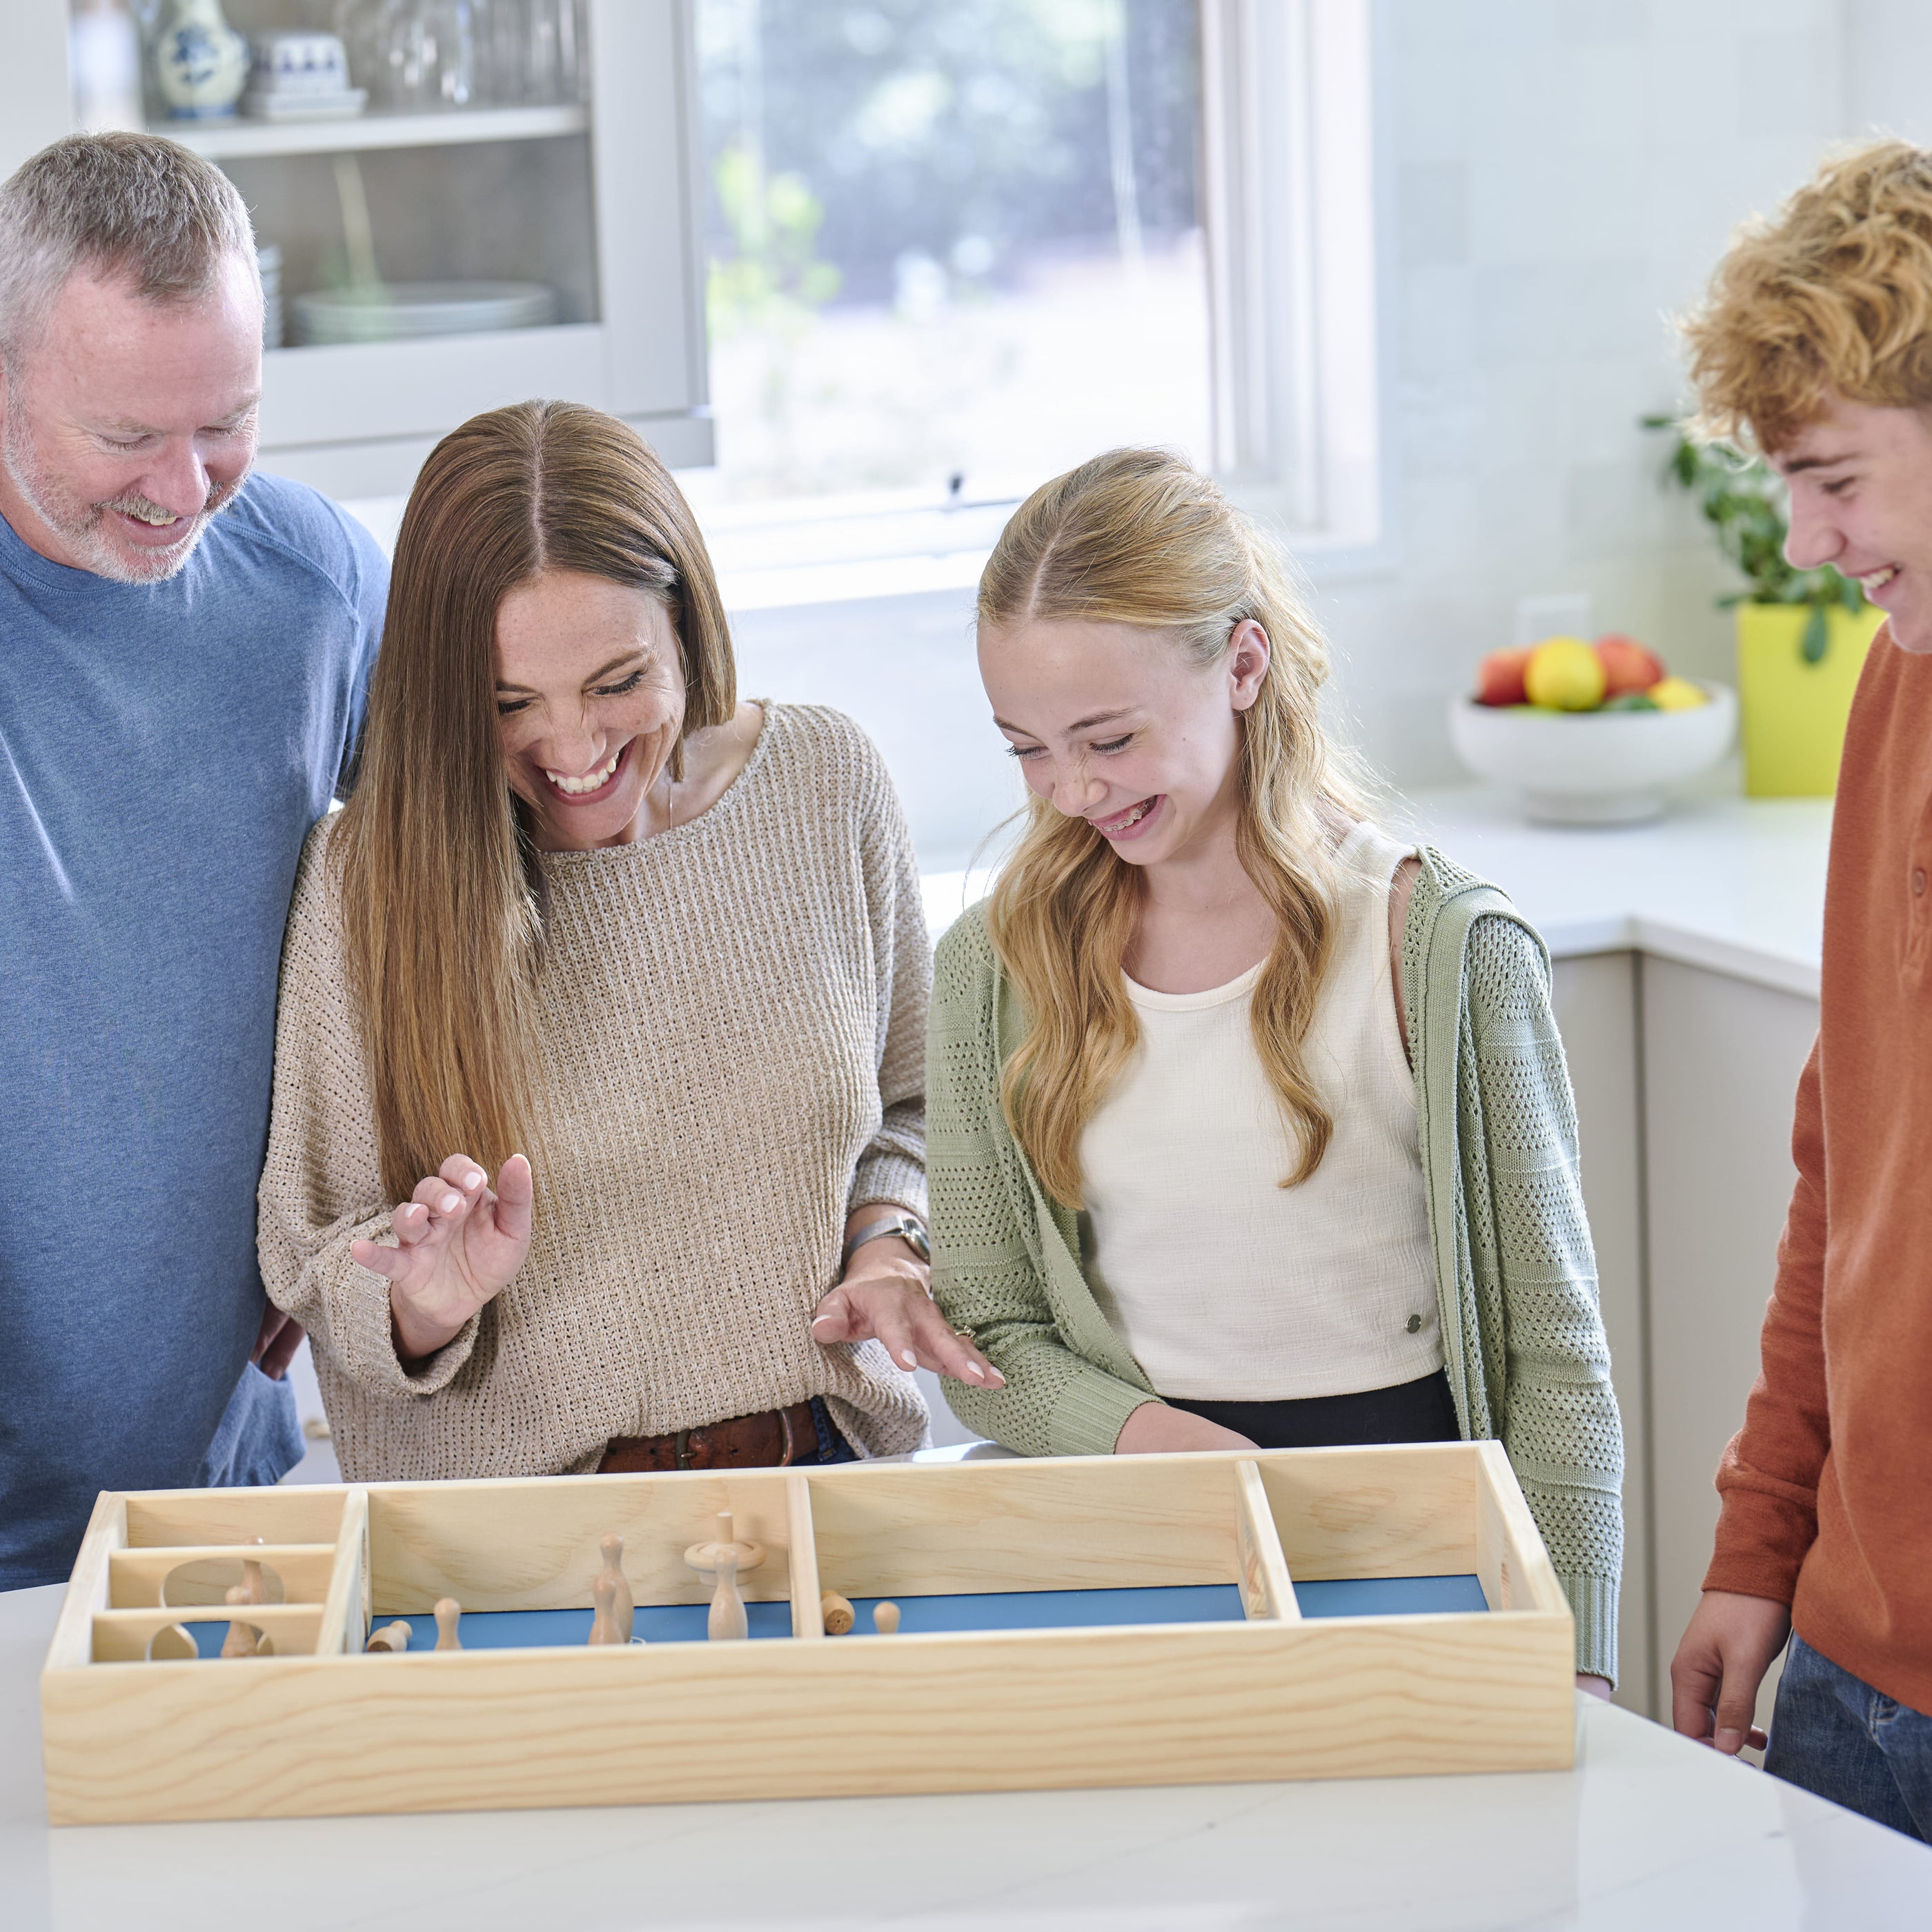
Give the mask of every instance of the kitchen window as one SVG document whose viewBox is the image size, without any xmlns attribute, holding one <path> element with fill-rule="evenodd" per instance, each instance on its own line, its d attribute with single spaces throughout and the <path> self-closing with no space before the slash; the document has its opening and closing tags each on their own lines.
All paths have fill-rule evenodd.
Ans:
<svg viewBox="0 0 1932 1932">
<path fill-rule="evenodd" d="M 1300 534 L 1362 538 L 1375 526 L 1375 409 L 1366 5 L 1346 0 L 693 0 L 694 146 L 702 206 L 710 392 L 716 466 L 686 478 L 726 570 L 768 573 L 787 602 L 815 574 L 838 596 L 868 560 L 954 556 L 966 582 L 1016 502 L 1043 479 L 1112 445 L 1160 443 L 1217 470 L 1251 502 Z"/>
</svg>

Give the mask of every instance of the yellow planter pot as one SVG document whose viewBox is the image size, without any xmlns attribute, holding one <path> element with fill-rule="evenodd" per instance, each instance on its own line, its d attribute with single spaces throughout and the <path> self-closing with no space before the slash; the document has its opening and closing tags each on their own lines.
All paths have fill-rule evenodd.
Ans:
<svg viewBox="0 0 1932 1932">
<path fill-rule="evenodd" d="M 1884 612 L 1870 606 L 1856 615 L 1834 608 L 1828 613 L 1828 646 L 1818 664 L 1805 663 L 1800 647 L 1810 612 L 1806 607 L 1745 603 L 1736 608 L 1738 684 L 1747 795 L 1756 797 L 1828 796 L 1833 794 L 1851 701 L 1868 647 L 1884 620 Z"/>
</svg>

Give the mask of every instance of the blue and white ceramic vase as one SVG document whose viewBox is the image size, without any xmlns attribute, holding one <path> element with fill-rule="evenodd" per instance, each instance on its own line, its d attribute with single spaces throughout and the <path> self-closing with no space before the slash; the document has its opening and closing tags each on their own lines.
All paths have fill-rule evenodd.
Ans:
<svg viewBox="0 0 1932 1932">
<path fill-rule="evenodd" d="M 153 64 L 157 90 L 174 118 L 205 120 L 231 118 L 248 81 L 250 51 L 245 37 L 228 25 L 218 0 L 168 0 L 154 31 Z"/>
</svg>

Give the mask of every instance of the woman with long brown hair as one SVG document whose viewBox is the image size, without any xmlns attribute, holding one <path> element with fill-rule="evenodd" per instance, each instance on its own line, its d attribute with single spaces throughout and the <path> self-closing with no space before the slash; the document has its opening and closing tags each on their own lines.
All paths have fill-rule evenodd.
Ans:
<svg viewBox="0 0 1932 1932">
<path fill-rule="evenodd" d="M 1098 458 L 1036 491 L 1007 525 L 981 578 L 980 665 L 995 718 L 1031 790 L 1022 840 L 988 899 L 962 914 L 939 947 L 928 1066 L 936 1298 L 1004 1375 L 946 1390 L 963 1420 L 1024 1454 L 1106 1454 L 1499 1437 L 1508 1450 L 1576 1612 L 1579 1682 L 1605 1696 L 1615 1671 L 1622 1447 L 1577 1172 L 1574 1116 L 1540 941 L 1494 889 L 1378 828 L 1321 722 L 1326 645 L 1265 541 L 1207 478 L 1164 452 L 1124 449 Z"/>
<path fill-rule="evenodd" d="M 870 741 L 836 712 L 738 700 L 728 630 L 703 541 L 670 476 L 628 426 L 586 407 L 533 402 L 478 416 L 442 440 L 423 468 L 402 522 L 356 794 L 305 849 L 285 943 L 270 1143 L 260 1192 L 259 1252 L 270 1297 L 309 1330 L 343 1471 L 352 1480 L 790 1463 L 908 1449 L 927 1432 L 913 1365 L 997 1379 L 934 1311 L 927 1294 L 921 1048 L 931 973 L 914 861 L 893 788 Z"/>
</svg>

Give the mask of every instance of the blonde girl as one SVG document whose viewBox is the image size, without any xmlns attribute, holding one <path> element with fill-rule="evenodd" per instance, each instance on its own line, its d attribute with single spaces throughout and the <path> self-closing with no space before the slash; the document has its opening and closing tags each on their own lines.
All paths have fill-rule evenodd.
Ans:
<svg viewBox="0 0 1932 1932">
<path fill-rule="evenodd" d="M 1325 644 L 1266 544 L 1210 480 L 1166 453 L 1126 449 L 1100 456 L 1035 492 L 1010 523 L 981 579 L 979 662 L 996 721 L 1031 790 L 1023 838 L 992 896 L 960 918 L 939 946 L 927 1076 L 935 1297 L 1004 1379 L 946 1390 L 966 1423 L 1025 1454 L 1117 1453 L 1495 1436 L 1508 1448 L 1576 1613 L 1579 1682 L 1604 1695 L 1615 1676 L 1622 1446 L 1577 1172 L 1575 1118 L 1542 944 L 1502 896 L 1431 850 L 1405 847 L 1374 824 L 1321 726 Z"/>
</svg>

